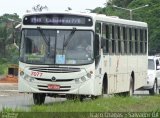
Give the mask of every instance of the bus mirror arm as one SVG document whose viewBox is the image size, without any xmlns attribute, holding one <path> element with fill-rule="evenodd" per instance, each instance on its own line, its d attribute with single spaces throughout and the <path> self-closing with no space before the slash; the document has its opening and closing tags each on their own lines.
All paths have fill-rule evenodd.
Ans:
<svg viewBox="0 0 160 118">
<path fill-rule="evenodd" d="M 14 42 L 14 46 L 19 50 L 19 46 Z"/>
<path fill-rule="evenodd" d="M 21 30 L 21 26 L 22 26 L 20 22 L 19 24 L 14 27 L 14 30 L 17 32 Z M 15 31 L 13 34 L 13 40 L 14 40 L 13 44 L 19 51 L 19 46 L 17 44 L 15 40 Z"/>
<path fill-rule="evenodd" d="M 15 40 L 15 37 L 13 37 L 14 39 L 13 45 L 19 50 L 19 46 L 17 44 Z"/>
</svg>

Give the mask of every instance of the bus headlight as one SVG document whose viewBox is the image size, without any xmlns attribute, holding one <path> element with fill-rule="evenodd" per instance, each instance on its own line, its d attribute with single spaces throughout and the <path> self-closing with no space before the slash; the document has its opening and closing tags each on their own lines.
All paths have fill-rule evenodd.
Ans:
<svg viewBox="0 0 160 118">
<path fill-rule="evenodd" d="M 79 84 L 80 83 L 84 82 L 88 79 L 84 76 L 80 78 L 77 78 L 75 79 L 75 83 Z"/>
<path fill-rule="evenodd" d="M 92 72 L 88 73 L 86 73 L 88 74 L 79 78 L 77 78 L 75 79 L 75 83 L 78 83 L 76 84 L 84 82 L 88 80 L 92 77 Z"/>
<path fill-rule="evenodd" d="M 87 77 L 90 78 L 91 78 L 92 74 L 91 76 L 91 73 L 87 73 Z"/>
<path fill-rule="evenodd" d="M 86 81 L 86 79 L 84 75 L 83 77 L 81 77 L 82 82 Z"/>
<path fill-rule="evenodd" d="M 34 78 L 27 75 L 26 76 L 25 74 L 24 79 L 29 82 L 33 82 L 34 80 Z"/>
<path fill-rule="evenodd" d="M 76 77 L 75 82 L 75 83 L 79 83 L 80 82 L 78 77 L 77 79 Z"/>
<path fill-rule="evenodd" d="M 25 75 L 24 77 L 25 81 L 26 79 L 28 82 L 30 77 L 27 75 Z"/>
</svg>

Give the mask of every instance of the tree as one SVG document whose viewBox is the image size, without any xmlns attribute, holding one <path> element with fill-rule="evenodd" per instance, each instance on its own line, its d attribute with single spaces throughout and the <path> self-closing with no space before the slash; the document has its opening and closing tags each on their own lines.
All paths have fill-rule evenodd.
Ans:
<svg viewBox="0 0 160 118">
<path fill-rule="evenodd" d="M 110 0 L 110 1 L 112 4 L 113 6 L 113 4 L 118 6 L 121 7 L 126 7 L 133 1 L 135 0 Z"/>
<path fill-rule="evenodd" d="M 5 14 L 2 16 L 0 16 L 0 45 L 1 49 L 0 52 L 0 56 L 1 58 L 5 58 L 11 62 L 14 59 L 11 57 L 15 57 L 18 58 L 18 53 L 16 52 L 18 52 L 13 45 L 13 40 L 14 36 L 13 38 L 14 26 L 19 23 L 14 21 L 19 21 L 21 20 L 17 14 L 16 13 L 14 14 Z M 16 59 L 15 61 L 17 61 Z"/>
<path fill-rule="evenodd" d="M 44 9 L 47 10 L 48 10 L 48 8 L 45 4 L 45 6 L 43 6 L 39 4 L 35 6 L 31 9 L 35 12 L 40 12 L 44 10 Z"/>
<path fill-rule="evenodd" d="M 7 38 L 7 30 L 6 25 L 5 27 L 1 27 L 0 30 L 0 48 L 1 46 L 0 55 L 1 57 L 5 57 L 6 56 L 6 52 Z"/>
</svg>

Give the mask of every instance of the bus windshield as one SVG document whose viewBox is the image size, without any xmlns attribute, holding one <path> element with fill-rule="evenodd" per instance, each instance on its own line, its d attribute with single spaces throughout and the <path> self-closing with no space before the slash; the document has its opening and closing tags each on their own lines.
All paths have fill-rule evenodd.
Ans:
<svg viewBox="0 0 160 118">
<path fill-rule="evenodd" d="M 21 46 L 20 57 L 20 61 L 25 62 L 23 63 L 38 64 L 84 64 L 88 64 L 93 62 L 93 32 L 91 31 L 68 30 L 52 30 L 40 29 L 36 28 L 38 29 L 23 29 L 22 31 Z"/>
</svg>

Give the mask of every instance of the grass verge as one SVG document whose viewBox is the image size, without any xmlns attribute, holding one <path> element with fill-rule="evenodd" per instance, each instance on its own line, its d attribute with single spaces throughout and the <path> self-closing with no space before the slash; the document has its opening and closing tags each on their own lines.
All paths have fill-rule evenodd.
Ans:
<svg viewBox="0 0 160 118">
<path fill-rule="evenodd" d="M 63 118 L 89 118 L 110 117 L 114 118 L 115 117 L 123 118 L 124 117 L 128 118 L 131 117 L 152 117 L 159 118 L 160 114 L 157 113 L 160 112 L 160 96 L 140 96 L 126 97 L 117 96 L 113 97 L 101 98 L 95 100 L 91 100 L 89 99 L 84 101 L 84 102 L 69 100 L 61 102 L 55 102 L 38 106 L 38 105 L 32 105 L 29 111 L 25 111 L 21 109 L 19 109 L 3 108 L 2 113 L 0 113 L 0 116 L 14 116 L 17 118 L 52 118 L 50 117 Z"/>
<path fill-rule="evenodd" d="M 31 112 L 155 112 L 159 111 L 160 113 L 160 96 L 143 96 L 125 97 L 121 97 L 117 96 L 115 97 L 101 98 L 94 100 L 85 100 L 84 102 L 74 101 L 67 101 L 54 103 L 50 104 L 46 104 L 39 106 L 32 106 L 31 108 Z"/>
</svg>

